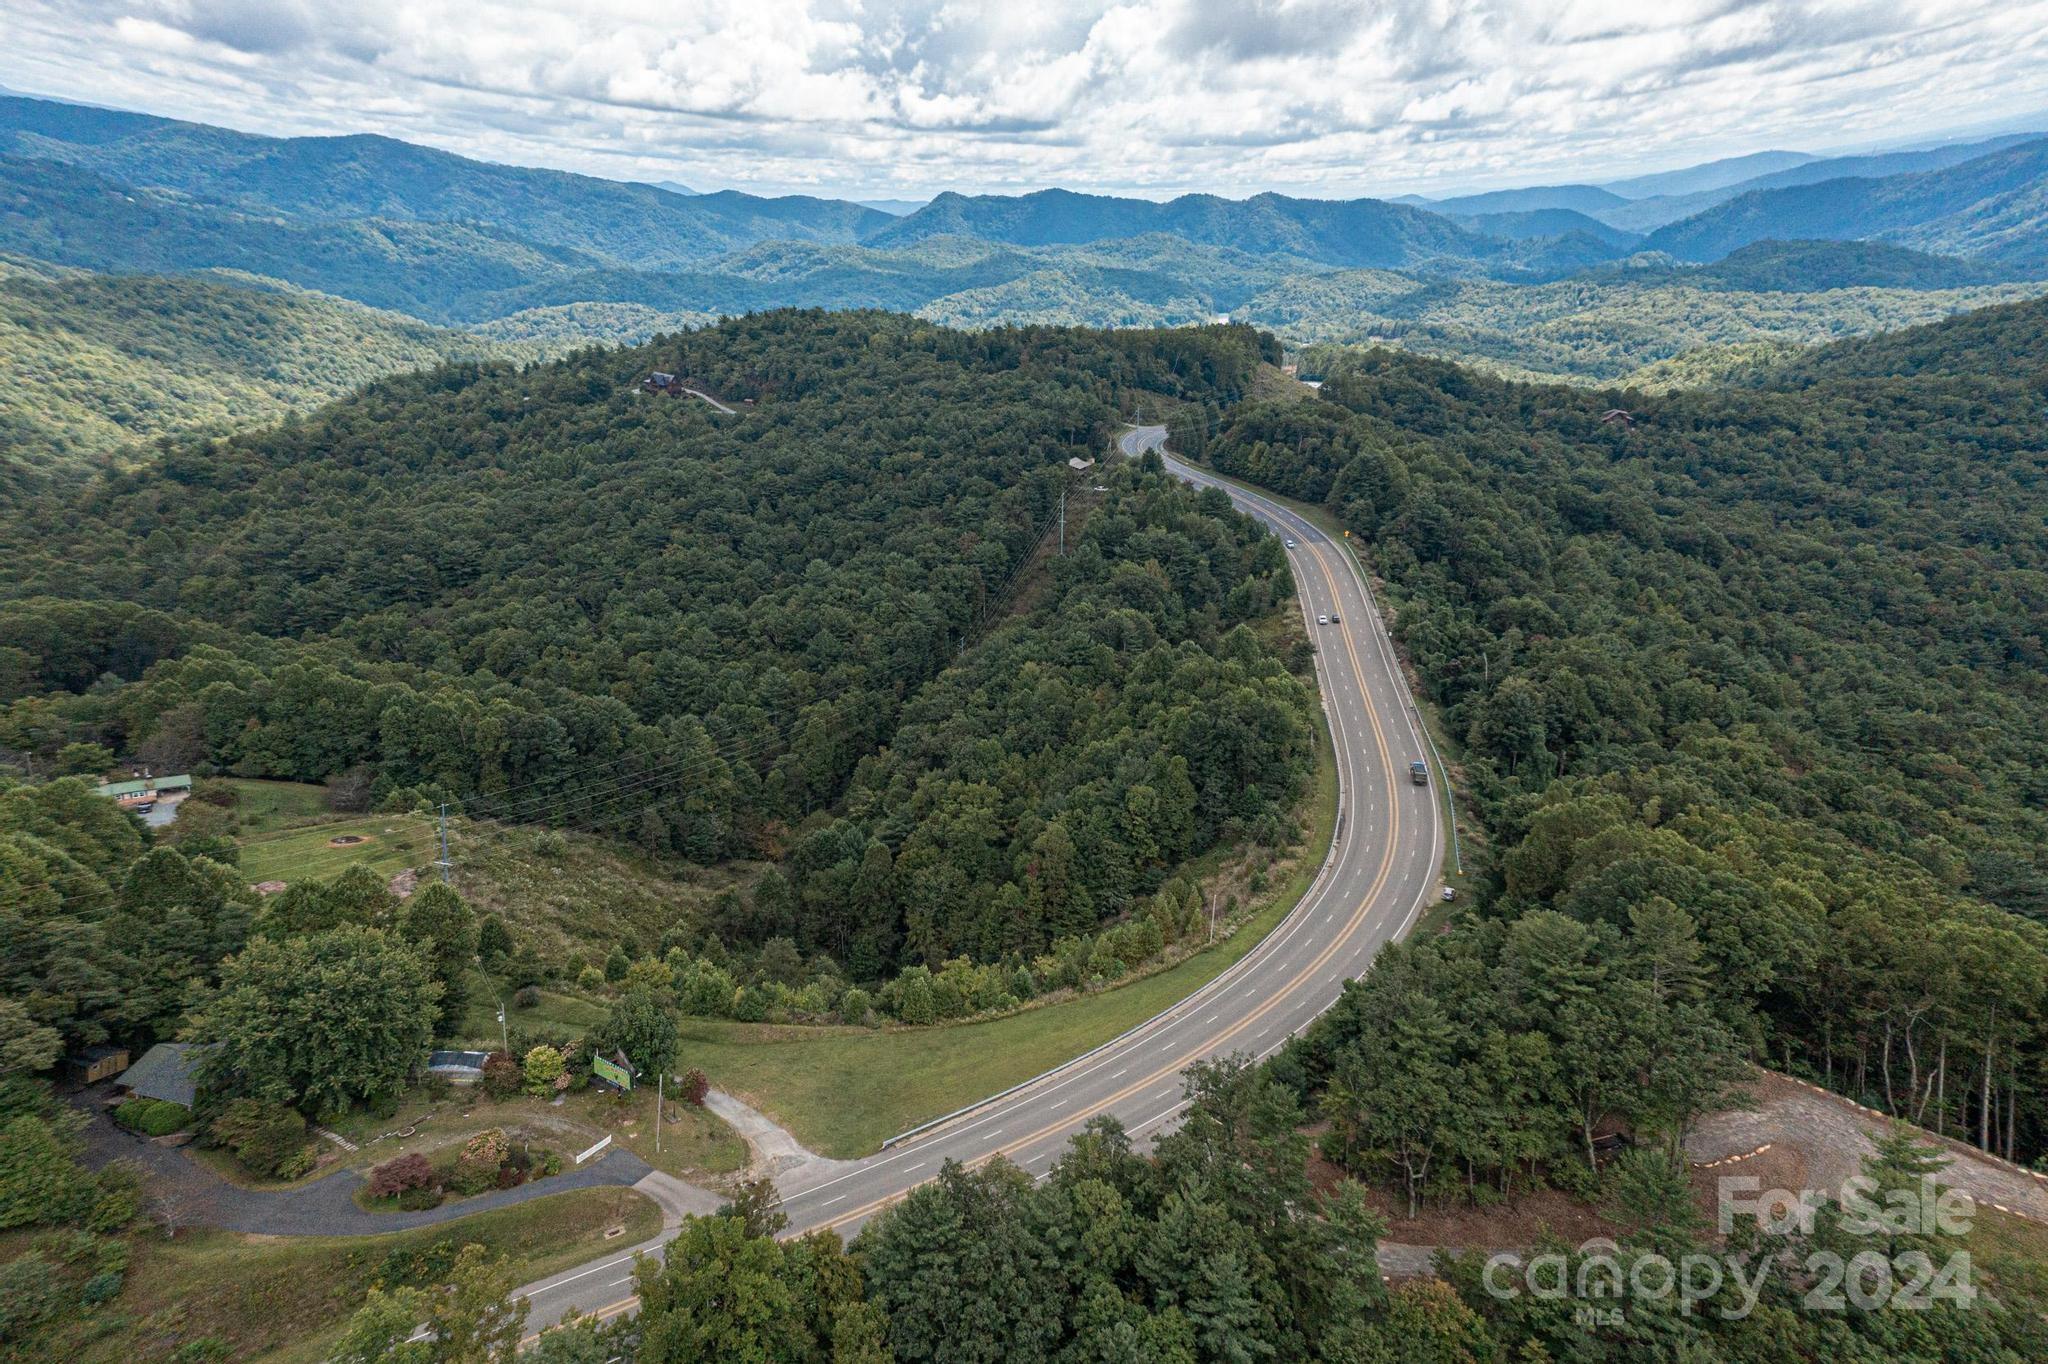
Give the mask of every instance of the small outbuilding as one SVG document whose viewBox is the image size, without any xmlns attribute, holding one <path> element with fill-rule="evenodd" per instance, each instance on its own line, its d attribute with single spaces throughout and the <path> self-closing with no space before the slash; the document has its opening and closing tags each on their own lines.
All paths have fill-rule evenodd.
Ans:
<svg viewBox="0 0 2048 1364">
<path fill-rule="evenodd" d="M 429 1074 L 441 1076 L 453 1083 L 466 1085 L 480 1082 L 484 1065 L 490 1054 L 484 1051 L 456 1050 L 436 1050 L 429 1053 L 427 1069 Z"/>
<path fill-rule="evenodd" d="M 166 1101 L 192 1107 L 196 1098 L 196 1072 L 200 1063 L 212 1048 L 206 1045 L 189 1043 L 159 1043 L 149 1048 L 140 1059 L 121 1073 L 115 1081 L 116 1087 L 136 1097 Z"/>
<path fill-rule="evenodd" d="M 95 1084 L 120 1074 L 130 1066 L 130 1053 L 125 1047 L 99 1046 L 84 1049 L 64 1058 L 63 1066 L 67 1077 L 75 1083 L 83 1085 Z"/>
</svg>

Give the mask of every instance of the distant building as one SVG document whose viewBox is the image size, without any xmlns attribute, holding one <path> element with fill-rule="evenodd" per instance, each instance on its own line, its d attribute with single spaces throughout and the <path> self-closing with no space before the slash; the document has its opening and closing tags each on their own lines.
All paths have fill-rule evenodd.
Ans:
<svg viewBox="0 0 2048 1364">
<path fill-rule="evenodd" d="M 175 1102 L 190 1107 L 195 1103 L 197 1066 L 213 1048 L 207 1045 L 187 1043 L 160 1043 L 153 1046 L 136 1062 L 118 1076 L 115 1085 L 137 1097 Z"/>
<path fill-rule="evenodd" d="M 678 394 L 683 390 L 678 376 L 673 373 L 654 370 L 642 384 L 642 388 L 646 391 L 659 393 Z"/>
<path fill-rule="evenodd" d="M 189 794 L 194 780 L 188 775 L 153 777 L 146 773 L 140 777 L 127 781 L 101 784 L 95 788 L 97 795 L 115 800 L 121 808 L 147 814 L 160 799 L 178 800 Z"/>
<path fill-rule="evenodd" d="M 1096 461 L 1092 459 L 1084 459 L 1077 456 L 1070 458 L 1067 462 L 1070 468 L 1077 472 L 1084 471 L 1093 467 Z"/>
</svg>

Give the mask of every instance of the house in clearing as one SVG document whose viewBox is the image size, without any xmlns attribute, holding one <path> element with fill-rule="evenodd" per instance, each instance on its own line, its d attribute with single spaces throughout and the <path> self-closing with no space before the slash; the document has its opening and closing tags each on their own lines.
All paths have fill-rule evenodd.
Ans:
<svg viewBox="0 0 2048 1364">
<path fill-rule="evenodd" d="M 184 774 L 154 778 L 146 773 L 129 781 L 99 784 L 94 792 L 101 797 L 114 799 L 122 809 L 144 814 L 150 812 L 159 800 L 180 800 L 190 793 L 193 783 L 192 776 Z"/>
</svg>

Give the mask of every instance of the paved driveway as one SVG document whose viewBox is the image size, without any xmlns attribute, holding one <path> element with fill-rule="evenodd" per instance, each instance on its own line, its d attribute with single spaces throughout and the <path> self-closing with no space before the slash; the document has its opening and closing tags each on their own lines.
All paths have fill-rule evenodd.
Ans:
<svg viewBox="0 0 2048 1364">
<path fill-rule="evenodd" d="M 83 1136 L 86 1162 L 97 1167 L 123 1158 L 147 1168 L 150 1191 L 168 1191 L 181 1202 L 183 1222 L 257 1234 L 320 1236 L 372 1235 L 428 1226 L 554 1194 L 584 1188 L 636 1185 L 652 1168 L 632 1153 L 615 1147 L 584 1166 L 508 1190 L 500 1190 L 423 1211 L 368 1212 L 355 1204 L 352 1197 L 364 1178 L 357 1170 L 340 1170 L 300 1187 L 275 1190 L 251 1190 L 231 1184 L 181 1150 L 158 1146 L 115 1125 L 103 1110 L 87 1109 L 90 1122 Z"/>
</svg>

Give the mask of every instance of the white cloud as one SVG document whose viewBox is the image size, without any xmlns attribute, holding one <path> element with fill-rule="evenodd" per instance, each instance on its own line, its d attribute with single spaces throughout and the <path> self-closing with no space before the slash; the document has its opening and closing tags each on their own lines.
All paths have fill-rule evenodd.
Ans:
<svg viewBox="0 0 2048 1364">
<path fill-rule="evenodd" d="M 2048 0 L 1659 0 L 1137 0 L 1092 4 L 970 0 L 705 0 L 674 7 L 629 0 L 317 0 L 10 0 L 9 42 L 0 52 L 0 84 L 268 132 L 379 132 L 492 159 L 770 192 L 795 188 L 903 194 L 1061 185 L 1102 191 L 1250 193 L 1269 188 L 1332 195 L 1602 176 L 1771 146 L 1828 147 L 1948 127 L 2048 105 Z"/>
</svg>

